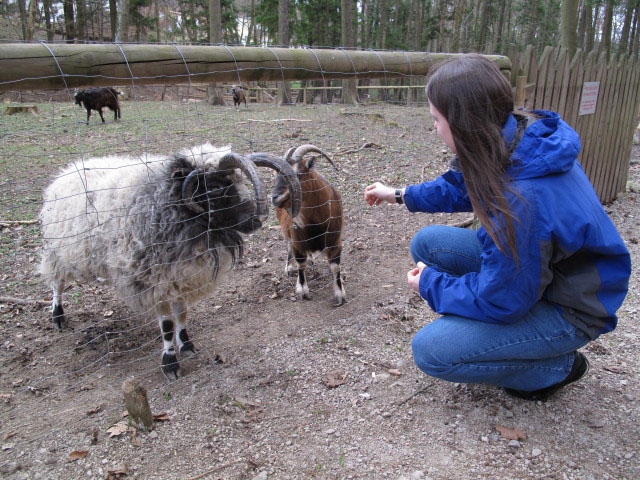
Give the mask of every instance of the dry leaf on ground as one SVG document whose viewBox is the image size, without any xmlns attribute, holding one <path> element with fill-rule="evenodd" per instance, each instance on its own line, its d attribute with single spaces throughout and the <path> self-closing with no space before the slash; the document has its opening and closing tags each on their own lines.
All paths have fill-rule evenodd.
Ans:
<svg viewBox="0 0 640 480">
<path fill-rule="evenodd" d="M 119 436 L 128 431 L 129 427 L 127 421 L 120 421 L 108 429 L 107 432 L 108 433 L 110 438 L 112 437 Z"/>
<path fill-rule="evenodd" d="M 74 450 L 68 456 L 68 460 L 71 461 L 76 461 L 76 460 L 84 458 L 88 453 L 88 451 Z"/>
<path fill-rule="evenodd" d="M 332 370 L 334 371 L 327 372 L 322 379 L 322 383 L 329 388 L 334 388 L 338 386 L 346 383 L 347 373 L 344 373 L 338 370 Z"/>
<path fill-rule="evenodd" d="M 521 441 L 526 439 L 526 435 L 522 430 L 516 429 L 512 429 L 499 425 L 495 425 L 495 429 L 499 432 L 501 436 L 507 439 L 512 440 L 516 440 Z"/>
<path fill-rule="evenodd" d="M 116 469 L 108 470 L 106 475 L 105 480 L 116 480 L 121 478 L 129 474 L 129 465 L 126 463 L 120 467 Z"/>
</svg>

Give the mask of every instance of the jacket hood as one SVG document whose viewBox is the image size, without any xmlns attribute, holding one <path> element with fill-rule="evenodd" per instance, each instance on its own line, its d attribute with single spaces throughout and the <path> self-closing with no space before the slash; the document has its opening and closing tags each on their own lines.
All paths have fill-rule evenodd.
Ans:
<svg viewBox="0 0 640 480">
<path fill-rule="evenodd" d="M 520 141 L 511 155 L 512 164 L 506 172 L 514 179 L 526 179 L 567 172 L 571 169 L 577 159 L 581 146 L 578 134 L 553 111 L 533 110 L 534 114 L 541 118 L 535 120 L 527 126 Z"/>
</svg>

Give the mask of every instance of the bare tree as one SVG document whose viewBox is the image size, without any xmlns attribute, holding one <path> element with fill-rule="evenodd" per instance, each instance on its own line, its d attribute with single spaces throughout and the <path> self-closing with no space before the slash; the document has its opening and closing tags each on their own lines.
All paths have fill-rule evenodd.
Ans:
<svg viewBox="0 0 640 480">
<path fill-rule="evenodd" d="M 343 47 L 354 47 L 353 20 L 353 0 L 341 0 L 341 42 Z M 356 83 L 356 79 L 346 79 L 342 81 L 342 89 L 343 103 L 348 104 L 358 104 Z M 345 51 L 348 56 L 348 51 Z"/>
<path fill-rule="evenodd" d="M 87 24 L 87 12 L 85 0 L 75 0 L 76 8 L 76 37 L 80 40 L 86 41 L 87 39 L 86 22 Z"/>
<path fill-rule="evenodd" d="M 74 15 L 73 0 L 64 0 L 63 4 L 63 8 L 65 27 L 65 35 L 67 43 L 72 43 L 75 38 L 75 26 Z"/>
<path fill-rule="evenodd" d="M 127 42 L 129 39 L 128 35 L 129 25 L 129 0 L 118 0 L 118 6 L 119 18 L 117 23 L 117 27 L 116 36 L 115 42 Z"/>
<path fill-rule="evenodd" d="M 577 30 L 578 8 L 578 0 L 563 0 L 562 5 L 562 29 L 561 46 L 568 48 L 570 58 L 572 58 L 576 51 L 577 45 Z"/>
<path fill-rule="evenodd" d="M 23 40 L 28 41 L 28 22 L 27 17 L 26 0 L 17 0 L 22 30 Z"/>
<path fill-rule="evenodd" d="M 117 0 L 109 0 L 110 18 L 110 24 L 111 40 L 115 42 L 116 41 L 118 21 L 118 15 Z"/>
<path fill-rule="evenodd" d="M 210 43 L 215 44 L 220 44 L 223 42 L 222 21 L 222 13 L 220 0 L 209 0 L 209 35 Z M 215 82 L 211 82 L 207 87 L 207 103 L 211 105 L 225 105 L 223 89 Z"/>
<path fill-rule="evenodd" d="M 379 25 L 379 48 L 383 49 L 387 49 L 387 39 L 388 17 L 388 10 L 386 0 L 378 0 L 378 6 L 380 22 Z"/>
<path fill-rule="evenodd" d="M 538 19 L 538 0 L 531 0 L 528 4 L 528 22 L 525 40 L 525 44 L 529 45 L 533 45 L 535 39 L 535 35 L 537 27 Z"/>
<path fill-rule="evenodd" d="M 476 37 L 475 42 L 477 51 L 487 51 L 487 42 L 489 27 L 489 16 L 490 0 L 481 0 L 479 8 L 479 16 L 478 21 L 479 27 L 476 33 Z"/>
<path fill-rule="evenodd" d="M 278 5 L 278 41 L 281 47 L 288 47 L 290 42 L 289 31 L 289 0 L 279 0 Z M 278 82 L 278 105 L 288 105 L 293 103 L 292 99 L 291 90 L 288 82 Z"/>
<path fill-rule="evenodd" d="M 606 2 L 605 9 L 605 14 L 603 27 L 602 34 L 602 51 L 609 55 L 610 55 L 611 51 L 612 31 L 613 18 L 614 8 L 614 1 L 610 0 Z"/>
<path fill-rule="evenodd" d="M 51 0 L 43 0 L 43 12 L 47 34 L 47 41 L 53 41 L 54 37 L 54 32 L 51 20 Z"/>
<path fill-rule="evenodd" d="M 621 52 L 630 52 L 631 50 L 629 47 L 629 39 L 632 26 L 634 19 L 634 12 L 636 9 L 639 0 L 627 0 L 626 3 L 624 21 L 620 39 L 619 50 Z"/>
</svg>

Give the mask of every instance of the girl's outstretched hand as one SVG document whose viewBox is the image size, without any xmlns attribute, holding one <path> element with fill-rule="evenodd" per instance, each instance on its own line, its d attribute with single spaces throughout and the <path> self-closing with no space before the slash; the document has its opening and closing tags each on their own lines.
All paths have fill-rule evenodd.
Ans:
<svg viewBox="0 0 640 480">
<path fill-rule="evenodd" d="M 364 194 L 364 198 L 369 206 L 376 206 L 380 204 L 384 201 L 391 203 L 396 203 L 395 198 L 395 189 L 390 187 L 386 186 L 380 182 L 376 182 L 370 185 L 365 188 Z"/>
<path fill-rule="evenodd" d="M 418 262 L 416 267 L 411 270 L 407 273 L 407 279 L 409 287 L 415 291 L 419 293 L 419 288 L 420 278 L 422 271 L 428 266 L 422 262 Z"/>
</svg>

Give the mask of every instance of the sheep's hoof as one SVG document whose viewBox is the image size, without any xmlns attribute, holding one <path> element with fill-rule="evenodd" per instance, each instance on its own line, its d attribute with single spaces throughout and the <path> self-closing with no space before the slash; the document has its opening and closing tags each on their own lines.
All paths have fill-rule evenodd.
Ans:
<svg viewBox="0 0 640 480">
<path fill-rule="evenodd" d="M 187 357 L 191 357 L 195 355 L 196 355 L 196 351 L 192 342 L 193 341 L 187 340 L 189 341 L 184 342 L 180 348 L 180 353 L 183 354 Z"/>
<path fill-rule="evenodd" d="M 63 309 L 61 305 L 55 305 L 52 315 L 52 321 L 54 326 L 58 331 L 62 331 L 65 321 Z"/>
<path fill-rule="evenodd" d="M 162 370 L 166 378 L 170 381 L 175 381 L 180 375 L 180 367 L 175 354 L 163 353 L 162 358 Z"/>
</svg>

